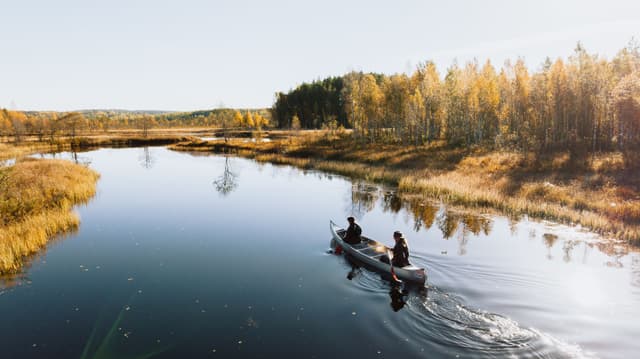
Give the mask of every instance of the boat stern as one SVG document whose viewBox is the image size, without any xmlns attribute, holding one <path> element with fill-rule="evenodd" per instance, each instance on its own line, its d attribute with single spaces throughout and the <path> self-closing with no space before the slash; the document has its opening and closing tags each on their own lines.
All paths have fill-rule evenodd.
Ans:
<svg viewBox="0 0 640 359">
<path fill-rule="evenodd" d="M 426 272 L 423 268 L 419 270 L 413 272 L 413 278 L 416 282 L 425 283 L 427 278 Z"/>
</svg>

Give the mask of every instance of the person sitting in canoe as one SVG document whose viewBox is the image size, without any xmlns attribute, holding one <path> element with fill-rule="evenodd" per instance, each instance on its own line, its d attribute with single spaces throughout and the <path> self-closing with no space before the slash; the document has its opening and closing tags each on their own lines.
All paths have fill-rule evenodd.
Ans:
<svg viewBox="0 0 640 359">
<path fill-rule="evenodd" d="M 395 245 L 392 250 L 393 256 L 391 260 L 391 264 L 396 267 L 404 267 L 409 265 L 409 256 L 408 245 L 406 240 L 403 235 L 401 231 L 396 231 L 392 234 L 395 241 Z M 386 254 L 380 257 L 381 261 L 385 263 L 389 263 L 389 258 Z"/>
<path fill-rule="evenodd" d="M 360 226 L 355 222 L 355 217 L 348 217 L 349 226 L 346 231 L 345 238 L 344 236 L 344 241 L 349 244 L 357 244 L 361 242 L 361 238 L 362 230 Z"/>
<path fill-rule="evenodd" d="M 409 265 L 409 254 L 408 245 L 406 240 L 401 231 L 396 231 L 392 234 L 395 241 L 395 245 L 393 248 L 393 257 L 392 262 L 393 266 L 399 267 L 403 267 Z"/>
</svg>

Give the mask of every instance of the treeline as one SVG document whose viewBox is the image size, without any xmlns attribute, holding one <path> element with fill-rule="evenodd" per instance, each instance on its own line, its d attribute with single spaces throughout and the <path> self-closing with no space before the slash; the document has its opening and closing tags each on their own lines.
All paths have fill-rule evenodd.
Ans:
<svg viewBox="0 0 640 359">
<path fill-rule="evenodd" d="M 0 109 L 0 137 L 10 138 L 17 143 L 21 142 L 28 136 L 35 136 L 40 141 L 48 141 L 53 142 L 56 138 L 63 137 L 75 138 L 80 135 L 127 129 L 141 129 L 145 137 L 152 128 L 198 127 L 220 128 L 224 130 L 233 128 L 259 130 L 270 125 L 270 110 L 246 110 L 224 109 L 179 113 L 145 112 L 111 111 L 84 111 L 63 113 L 59 112 L 25 112 Z"/>
<path fill-rule="evenodd" d="M 299 117 L 302 127 L 319 128 L 326 120 L 326 114 L 334 116 L 346 127 L 353 128 L 355 137 L 364 141 L 422 144 L 437 140 L 460 146 L 485 145 L 514 148 L 526 151 L 546 151 L 567 150 L 576 158 L 585 158 L 589 153 L 612 150 L 623 150 L 629 154 L 640 149 L 640 52 L 637 42 L 633 41 L 610 61 L 588 52 L 579 44 L 569 59 L 546 60 L 536 72 L 530 72 L 522 59 L 497 69 L 488 61 L 483 64 L 473 61 L 461 66 L 454 62 L 442 75 L 432 61 L 422 64 L 411 74 L 397 74 L 388 76 L 355 72 L 336 78 L 301 86 L 287 94 L 278 94 L 272 111 L 280 127 L 289 127 L 292 118 Z M 336 98 L 340 111 L 328 106 L 325 98 Z M 341 89 L 325 85 L 340 82 Z M 311 91 L 318 87 L 325 89 Z"/>
<path fill-rule="evenodd" d="M 346 127 L 349 126 L 343 94 L 345 81 L 344 77 L 330 77 L 326 79 L 303 84 L 286 94 L 281 92 L 276 93 L 276 98 L 275 103 L 272 109 L 272 116 L 275 122 L 281 128 L 294 128 L 298 126 L 305 128 L 320 128 L 324 127 L 333 128 L 340 126 Z"/>
</svg>

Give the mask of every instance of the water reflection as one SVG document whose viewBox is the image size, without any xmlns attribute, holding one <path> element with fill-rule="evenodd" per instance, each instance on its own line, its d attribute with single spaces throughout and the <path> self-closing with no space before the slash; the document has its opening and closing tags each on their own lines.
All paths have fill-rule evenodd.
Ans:
<svg viewBox="0 0 640 359">
<path fill-rule="evenodd" d="M 405 298 L 408 294 L 408 292 L 402 290 L 400 286 L 392 286 L 389 292 L 390 297 L 391 301 L 390 305 L 394 312 L 397 312 L 403 308 L 406 304 Z"/>
<path fill-rule="evenodd" d="M 154 166 L 155 162 L 155 158 L 152 154 L 148 146 L 144 146 L 142 150 L 142 154 L 138 157 L 138 160 L 141 166 L 146 169 L 150 169 Z"/>
<path fill-rule="evenodd" d="M 214 180 L 213 183 L 216 189 L 222 196 L 226 196 L 230 193 L 237 188 L 238 184 L 237 179 L 237 175 L 232 171 L 229 157 L 225 155 L 225 161 L 223 173 L 218 179 Z"/>
<path fill-rule="evenodd" d="M 414 218 L 414 229 L 416 232 L 420 231 L 423 227 L 426 229 L 432 227 L 435 221 L 439 208 L 435 205 L 431 203 L 427 203 L 420 201 L 415 201 L 410 203 L 410 208 Z"/>
<path fill-rule="evenodd" d="M 551 251 L 554 245 L 558 239 L 558 236 L 554 234 L 550 233 L 544 233 L 543 236 L 543 240 L 545 245 L 547 249 L 547 259 L 552 260 L 553 258 L 552 251 Z"/>
<path fill-rule="evenodd" d="M 43 159 L 47 158 L 56 159 L 60 159 L 72 161 L 73 163 L 82 165 L 87 167 L 91 165 L 92 161 L 90 157 L 80 156 L 79 153 L 84 152 L 88 152 L 88 150 L 82 151 L 73 150 L 69 152 L 62 152 L 40 153 L 32 156 L 34 157 L 38 157 Z"/>
<path fill-rule="evenodd" d="M 413 220 L 413 228 L 415 232 L 419 232 L 423 229 L 429 229 L 435 225 L 441 231 L 443 239 L 457 238 L 459 243 L 459 255 L 465 255 L 467 251 L 467 245 L 471 235 L 476 236 L 483 234 L 488 236 L 492 229 L 492 221 L 489 217 L 466 211 L 459 211 L 451 209 L 447 206 L 438 204 L 413 197 L 405 199 L 393 191 L 387 190 L 362 182 L 354 182 L 351 186 L 346 210 L 347 214 L 353 215 L 361 219 L 369 212 L 376 208 L 378 202 L 383 212 L 398 213 L 404 209 Z"/>
<path fill-rule="evenodd" d="M 494 217 L 467 210 L 451 207 L 442 203 L 437 203 L 413 196 L 404 197 L 392 190 L 361 181 L 354 181 L 350 186 L 345 205 L 345 214 L 361 219 L 376 208 L 381 209 L 383 213 L 404 213 L 413 224 L 413 230 L 417 233 L 434 227 L 438 229 L 445 240 L 456 239 L 458 243 L 458 255 L 466 255 L 469 242 L 480 235 L 489 236 L 493 229 Z M 579 258 L 583 261 L 587 260 L 589 249 L 594 247 L 612 258 L 605 265 L 612 267 L 623 267 L 622 259 L 630 253 L 630 248 L 615 241 L 596 241 L 585 243 L 583 239 L 562 238 L 555 234 L 545 231 L 540 237 L 534 229 L 525 225 L 530 239 L 536 239 L 540 238 L 547 249 L 546 257 L 549 261 L 554 259 L 554 248 L 557 243 L 561 243 L 562 260 L 567 263 L 574 261 L 576 256 L 576 248 L 583 244 L 586 246 Z M 523 219 L 515 217 L 507 217 L 508 228 L 511 235 L 516 237 Z M 331 179 L 330 175 L 314 172 L 314 174 Z"/>
<path fill-rule="evenodd" d="M 377 201 L 379 197 L 380 189 L 377 187 L 364 182 L 354 182 L 351 186 L 351 191 L 349 200 L 347 205 L 346 212 L 351 215 L 361 220 L 365 215 L 367 213 L 374 209 Z"/>
</svg>

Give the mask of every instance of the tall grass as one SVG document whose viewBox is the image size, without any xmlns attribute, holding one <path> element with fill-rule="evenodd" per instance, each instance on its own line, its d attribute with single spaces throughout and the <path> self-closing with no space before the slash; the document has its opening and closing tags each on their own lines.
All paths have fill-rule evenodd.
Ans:
<svg viewBox="0 0 640 359">
<path fill-rule="evenodd" d="M 95 185 L 99 175 L 95 172 L 85 167 L 61 160 L 39 160 L 30 159 L 20 161 L 13 166 L 0 168 L 0 273 L 18 272 L 21 267 L 24 258 L 36 252 L 45 246 L 48 240 L 57 234 L 76 228 L 79 223 L 78 216 L 71 211 L 74 205 L 88 201 L 95 193 Z"/>
</svg>

